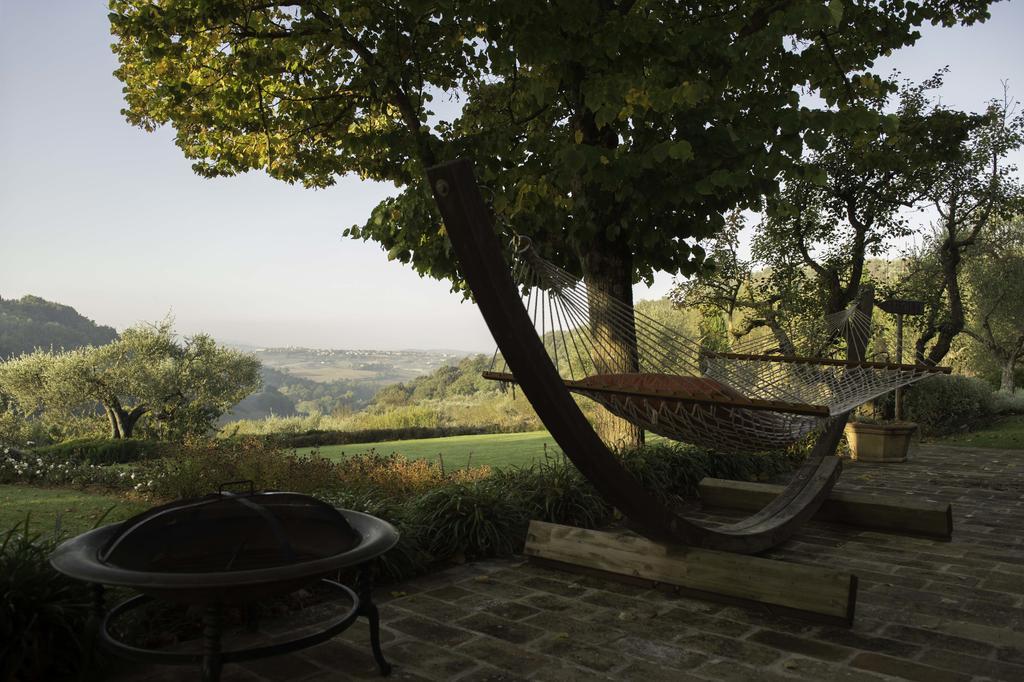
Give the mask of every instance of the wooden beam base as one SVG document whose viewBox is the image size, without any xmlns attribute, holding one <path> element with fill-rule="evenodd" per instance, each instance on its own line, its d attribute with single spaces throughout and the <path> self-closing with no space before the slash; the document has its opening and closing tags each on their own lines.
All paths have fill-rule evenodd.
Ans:
<svg viewBox="0 0 1024 682">
<path fill-rule="evenodd" d="M 524 554 L 545 564 L 623 577 L 631 582 L 642 581 L 658 586 L 669 585 L 704 598 L 732 603 L 767 605 L 778 611 L 810 618 L 814 620 L 851 625 L 853 621 L 858 579 L 847 572 L 733 553 L 657 543 L 628 531 L 610 532 L 595 531 L 537 521 L 531 521 Z"/>
<path fill-rule="evenodd" d="M 860 527 L 949 541 L 952 536 L 952 512 L 949 504 L 891 496 L 839 491 L 833 490 L 814 516 L 814 520 L 836 522 Z M 705 478 L 699 485 L 700 498 L 705 506 L 750 511 L 761 509 L 783 490 L 784 486 L 710 478 Z"/>
</svg>

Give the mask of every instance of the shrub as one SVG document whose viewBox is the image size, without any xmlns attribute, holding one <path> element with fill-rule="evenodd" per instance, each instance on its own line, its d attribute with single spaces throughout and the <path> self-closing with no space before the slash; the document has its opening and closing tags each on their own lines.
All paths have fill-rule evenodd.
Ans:
<svg viewBox="0 0 1024 682">
<path fill-rule="evenodd" d="M 32 453 L 49 461 L 72 461 L 98 465 L 129 463 L 158 456 L 167 450 L 167 444 L 161 441 L 132 439 L 85 438 L 65 441 L 54 445 L 34 449 Z"/>
<path fill-rule="evenodd" d="M 54 680 L 75 678 L 81 670 L 86 648 L 82 638 L 89 612 L 90 594 L 87 584 L 60 575 L 49 565 L 48 558 L 56 543 L 53 539 L 30 533 L 28 519 L 0 535 L 0 610 L 0 680 Z"/>
<path fill-rule="evenodd" d="M 38 485 L 58 485 L 82 487 L 96 485 L 119 490 L 144 490 L 148 488 L 143 483 L 143 477 L 136 468 L 104 466 L 90 464 L 78 461 L 62 461 L 53 458 L 44 459 L 33 452 L 26 452 L 6 447 L 0 449 L 0 483 L 22 482 Z"/>
<path fill-rule="evenodd" d="M 908 420 L 919 424 L 923 433 L 931 435 L 941 435 L 968 429 L 994 414 L 995 404 L 991 387 L 983 381 L 974 377 L 936 375 L 918 382 L 907 393 L 905 404 L 905 413 Z"/>
<path fill-rule="evenodd" d="M 698 484 L 705 477 L 752 481 L 763 481 L 792 470 L 802 461 L 804 451 L 799 448 L 783 451 L 772 451 L 761 453 L 724 454 L 685 444 L 658 443 L 622 452 L 624 466 L 647 488 L 664 500 L 676 498 L 695 498 L 698 493 Z"/>
<path fill-rule="evenodd" d="M 146 491 L 160 498 L 197 497 L 216 491 L 225 481 L 252 480 L 256 489 L 289 490 L 308 494 L 329 485 L 338 478 L 335 463 L 317 456 L 302 456 L 284 452 L 257 439 L 241 439 L 229 441 L 195 441 L 182 445 L 174 454 L 148 463 L 140 471 L 146 478 Z"/>
<path fill-rule="evenodd" d="M 398 499 L 421 493 L 447 483 L 465 483 L 484 479 L 492 474 L 489 466 L 461 468 L 446 472 L 437 461 L 422 459 L 409 459 L 395 453 L 385 455 L 372 451 L 347 457 L 336 463 L 336 469 L 341 485 L 350 490 L 374 490 L 389 499 Z"/>
<path fill-rule="evenodd" d="M 520 503 L 495 487 L 478 482 L 449 484 L 429 491 L 413 502 L 406 526 L 412 525 L 416 534 L 420 536 L 423 548 L 434 560 L 460 560 L 510 554 L 522 548 L 529 515 Z"/>
<path fill-rule="evenodd" d="M 525 467 L 516 467 L 499 470 L 488 479 L 488 484 L 522 506 L 525 514 L 532 519 L 593 529 L 611 521 L 612 509 L 578 470 L 564 456 L 549 457 Z"/>
<path fill-rule="evenodd" d="M 1018 390 L 1011 392 L 1000 390 L 993 393 L 993 410 L 995 414 L 1003 415 L 1012 414 L 1024 414 L 1024 390 Z"/>
</svg>

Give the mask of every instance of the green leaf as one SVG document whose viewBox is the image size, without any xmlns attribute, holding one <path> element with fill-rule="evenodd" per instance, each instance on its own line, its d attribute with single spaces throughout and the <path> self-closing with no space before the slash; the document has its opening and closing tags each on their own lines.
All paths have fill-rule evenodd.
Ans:
<svg viewBox="0 0 1024 682">
<path fill-rule="evenodd" d="M 828 4 L 828 10 L 834 26 L 838 26 L 843 16 L 844 8 L 842 0 L 830 0 Z"/>
</svg>

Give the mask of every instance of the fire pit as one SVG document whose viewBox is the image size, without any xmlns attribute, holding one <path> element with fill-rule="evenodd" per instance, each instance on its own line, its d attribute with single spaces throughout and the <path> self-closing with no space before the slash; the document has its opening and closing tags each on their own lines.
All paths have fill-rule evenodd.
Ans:
<svg viewBox="0 0 1024 682">
<path fill-rule="evenodd" d="M 380 649 L 378 611 L 372 600 L 372 575 L 368 563 L 395 545 L 399 534 L 389 523 L 367 514 L 335 508 L 314 498 L 296 493 L 253 492 L 250 481 L 248 493 L 242 494 L 220 491 L 202 498 L 178 501 L 154 508 L 124 522 L 97 528 L 60 544 L 49 560 L 57 571 L 94 585 L 94 626 L 103 644 L 114 652 L 135 660 L 172 664 L 202 664 L 203 681 L 216 681 L 223 663 L 256 659 L 289 652 L 323 642 L 349 627 L 361 615 L 369 620 L 372 651 L 383 676 L 391 670 Z M 346 595 L 352 605 L 344 616 L 312 635 L 249 649 L 222 650 L 224 605 L 251 605 L 260 600 L 294 591 L 318 581 Z M 113 637 L 110 627 L 121 615 L 156 598 L 205 607 L 203 653 L 180 653 L 138 648 Z M 142 592 L 106 611 L 103 592 L 106 585 L 129 587 Z M 358 568 L 356 591 L 324 577 L 349 566 Z"/>
</svg>

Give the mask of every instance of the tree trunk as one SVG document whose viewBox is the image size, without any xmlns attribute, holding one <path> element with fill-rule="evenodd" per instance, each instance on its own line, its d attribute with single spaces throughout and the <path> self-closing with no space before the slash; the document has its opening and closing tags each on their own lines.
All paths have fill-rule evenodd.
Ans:
<svg viewBox="0 0 1024 682">
<path fill-rule="evenodd" d="M 1012 355 L 1004 361 L 1001 372 L 1000 391 L 1004 391 L 1010 393 L 1014 392 L 1015 384 L 1015 372 L 1016 356 Z"/>
<path fill-rule="evenodd" d="M 119 434 L 112 437 L 127 439 L 132 437 L 134 428 L 141 417 L 149 409 L 142 405 L 137 406 L 130 411 L 126 411 L 119 404 L 115 404 L 108 408 L 108 414 L 112 415 L 116 425 L 116 431 L 114 431 Z"/>
<path fill-rule="evenodd" d="M 104 404 L 104 410 L 109 422 L 110 428 L 110 439 L 121 439 L 121 434 L 118 421 L 111 407 Z"/>
<path fill-rule="evenodd" d="M 937 327 L 937 338 L 927 357 L 927 362 L 934 365 L 939 365 L 949 351 L 956 336 L 963 331 L 966 320 L 959 279 L 959 274 L 961 259 L 961 246 L 952 232 L 941 248 L 940 253 L 944 282 L 949 309 L 948 316 Z"/>
<path fill-rule="evenodd" d="M 614 317 L 608 298 L 627 304 L 632 311 L 633 258 L 628 248 L 623 242 L 613 243 L 598 241 L 587 251 L 581 254 L 584 277 L 588 290 L 597 294 L 588 296 L 591 332 L 603 351 L 595 359 L 595 371 L 599 374 L 639 372 L 639 360 L 636 339 L 635 319 L 631 316 L 626 320 Z M 613 415 L 602 408 L 595 429 L 609 447 L 620 449 L 641 446 L 644 441 L 643 429 Z"/>
</svg>

